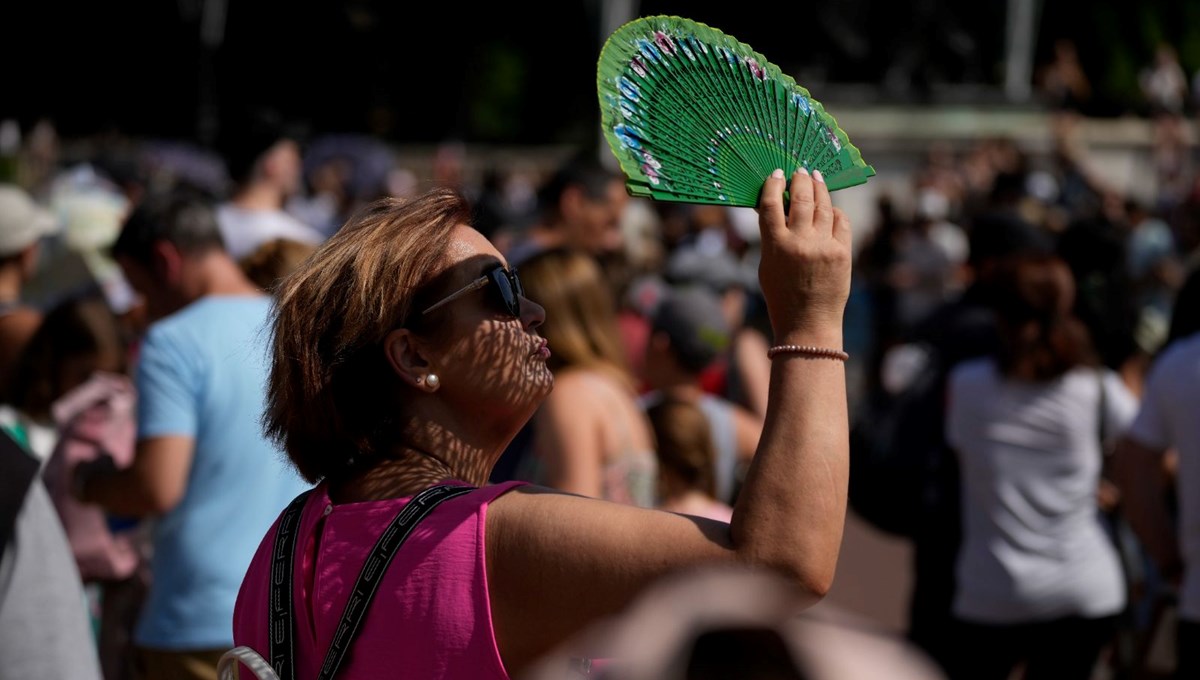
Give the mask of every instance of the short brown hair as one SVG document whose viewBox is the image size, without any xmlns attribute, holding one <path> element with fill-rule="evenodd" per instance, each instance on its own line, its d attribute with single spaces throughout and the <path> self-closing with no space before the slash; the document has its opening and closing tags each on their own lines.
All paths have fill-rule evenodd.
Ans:
<svg viewBox="0 0 1200 680">
<path fill-rule="evenodd" d="M 283 447 L 303 477 L 312 483 L 343 470 L 356 459 L 378 455 L 393 435 L 398 407 L 393 373 L 382 351 L 382 341 L 391 330 L 407 324 L 413 305 L 446 251 L 454 226 L 470 223 L 470 208 L 463 197 L 450 189 L 437 189 L 407 201 L 387 198 L 370 203 L 283 281 L 275 291 L 273 342 L 265 419 L 265 432 Z"/>
</svg>

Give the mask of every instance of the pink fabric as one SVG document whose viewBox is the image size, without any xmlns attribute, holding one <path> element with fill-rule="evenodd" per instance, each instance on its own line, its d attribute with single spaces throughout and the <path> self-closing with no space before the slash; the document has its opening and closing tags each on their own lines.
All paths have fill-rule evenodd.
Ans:
<svg viewBox="0 0 1200 680">
<path fill-rule="evenodd" d="M 344 661 L 339 678 L 381 678 L 508 679 L 495 642 L 488 594 L 484 544 L 487 504 L 522 482 L 510 482 L 482 488 L 443 503 L 413 531 L 390 565 L 361 628 Z M 331 505 L 324 483 L 312 492 L 303 510 L 298 538 L 294 593 L 297 605 L 296 676 L 299 680 L 315 678 L 363 563 L 381 533 L 411 498 Z M 235 607 L 233 628 L 235 645 L 248 645 L 266 658 L 271 553 L 275 531 L 272 526 L 250 564 Z"/>
<path fill-rule="evenodd" d="M 136 439 L 135 396 L 132 382 L 123 375 L 96 373 L 88 381 L 65 395 L 51 406 L 60 437 L 45 466 L 43 478 L 62 522 L 83 580 L 120 580 L 133 575 L 141 560 L 133 528 L 120 532 L 112 532 L 104 511 L 98 506 L 78 503 L 71 493 L 70 482 L 74 466 L 106 455 L 111 457 L 116 468 L 123 469 L 132 464 Z"/>
</svg>

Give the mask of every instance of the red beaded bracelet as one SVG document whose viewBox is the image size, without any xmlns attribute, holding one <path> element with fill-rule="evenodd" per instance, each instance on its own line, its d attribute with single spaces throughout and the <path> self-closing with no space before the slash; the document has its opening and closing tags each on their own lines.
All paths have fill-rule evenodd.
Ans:
<svg viewBox="0 0 1200 680">
<path fill-rule="evenodd" d="M 770 360 L 782 353 L 797 354 L 816 359 L 830 359 L 844 362 L 849 359 L 849 354 L 840 350 L 831 349 L 812 346 L 792 345 L 779 345 L 769 348 L 767 355 Z"/>
</svg>

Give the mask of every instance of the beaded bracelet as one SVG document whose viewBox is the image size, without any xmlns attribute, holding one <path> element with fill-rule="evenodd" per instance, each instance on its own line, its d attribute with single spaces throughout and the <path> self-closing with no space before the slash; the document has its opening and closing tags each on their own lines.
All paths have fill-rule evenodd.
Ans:
<svg viewBox="0 0 1200 680">
<path fill-rule="evenodd" d="M 782 353 L 797 354 L 816 359 L 827 359 L 836 360 L 844 362 L 849 359 L 849 354 L 840 350 L 831 349 L 812 346 L 792 345 L 780 345 L 769 348 L 767 355 L 770 360 Z"/>
</svg>

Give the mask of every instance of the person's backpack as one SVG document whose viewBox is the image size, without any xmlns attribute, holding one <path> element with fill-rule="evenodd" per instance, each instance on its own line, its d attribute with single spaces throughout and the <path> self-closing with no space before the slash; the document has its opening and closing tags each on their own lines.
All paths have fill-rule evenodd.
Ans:
<svg viewBox="0 0 1200 680">
<path fill-rule="evenodd" d="M 850 433 L 849 505 L 857 515 L 884 532 L 905 537 L 914 536 L 929 509 L 936 506 L 941 494 L 940 483 L 947 450 L 943 434 L 945 373 L 936 352 L 932 348 L 921 346 L 924 359 L 899 392 L 871 397 L 856 415 Z"/>
</svg>

